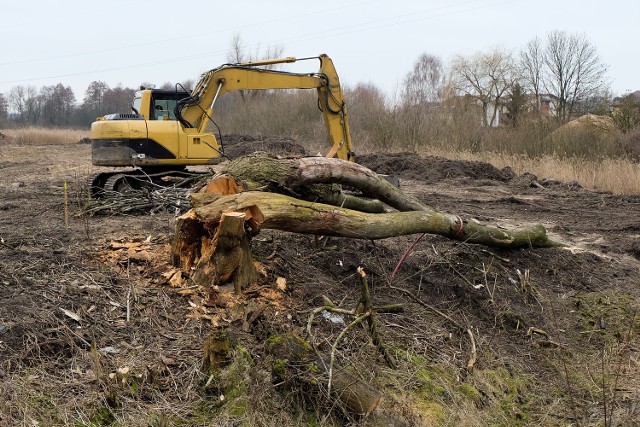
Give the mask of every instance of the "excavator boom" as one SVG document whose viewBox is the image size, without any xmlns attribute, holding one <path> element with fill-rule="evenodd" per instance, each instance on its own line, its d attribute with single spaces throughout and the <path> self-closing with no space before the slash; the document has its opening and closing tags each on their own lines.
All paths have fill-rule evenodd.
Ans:
<svg viewBox="0 0 640 427">
<path fill-rule="evenodd" d="M 347 160 L 355 160 L 348 125 L 346 106 L 338 76 L 332 61 L 327 55 L 319 55 L 320 67 L 319 72 L 309 74 L 295 73 L 266 69 L 257 67 L 300 61 L 293 57 L 266 60 L 221 66 L 204 74 L 193 90 L 191 96 L 180 105 L 179 119 L 185 126 L 197 128 L 199 132 L 204 132 L 213 114 L 215 101 L 226 92 L 245 90 L 302 89 L 316 89 L 318 94 L 318 105 L 322 112 L 330 140 L 331 148 L 328 154 Z M 314 58 L 302 58 L 306 60 Z"/>
</svg>

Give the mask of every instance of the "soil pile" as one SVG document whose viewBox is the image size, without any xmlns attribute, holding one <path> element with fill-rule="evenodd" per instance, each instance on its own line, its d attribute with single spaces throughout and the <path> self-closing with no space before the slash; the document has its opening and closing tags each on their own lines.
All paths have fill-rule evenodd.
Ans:
<svg viewBox="0 0 640 427">
<path fill-rule="evenodd" d="M 282 156 L 301 155 L 308 155 L 304 147 L 296 143 L 293 139 L 281 137 L 260 137 L 248 135 L 231 134 L 222 136 L 222 143 L 225 153 L 229 158 L 234 159 L 241 156 L 258 151 L 263 151 Z"/>
<path fill-rule="evenodd" d="M 511 168 L 498 169 L 489 163 L 451 160 L 435 156 L 421 157 L 414 153 L 403 152 L 405 153 L 391 153 L 371 154 L 359 156 L 357 162 L 380 174 L 391 175 L 406 179 L 418 180 L 427 183 L 437 182 L 445 179 L 465 177 L 476 179 L 486 179 L 500 181 L 507 181 L 515 176 Z"/>
</svg>

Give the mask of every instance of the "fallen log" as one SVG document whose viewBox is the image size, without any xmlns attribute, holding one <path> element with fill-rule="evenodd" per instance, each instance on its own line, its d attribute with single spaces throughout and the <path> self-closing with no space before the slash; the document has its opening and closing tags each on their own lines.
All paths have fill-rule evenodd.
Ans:
<svg viewBox="0 0 640 427">
<path fill-rule="evenodd" d="M 358 189 L 366 196 L 373 197 L 400 211 L 433 210 L 429 206 L 402 191 L 374 171 L 355 163 L 333 158 L 317 157 L 281 158 L 262 152 L 257 152 L 234 160 L 224 167 L 223 173 L 232 177 L 242 184 L 246 190 L 257 190 L 284 194 L 298 198 L 336 205 L 351 209 L 359 208 L 347 205 L 351 199 L 335 194 L 336 188 L 328 190 L 326 186 L 320 186 L 316 184 L 340 184 Z M 373 214 L 382 210 L 364 210 Z"/>
<path fill-rule="evenodd" d="M 540 247 L 559 247 L 565 245 L 549 238 L 544 227 L 540 225 L 535 225 L 528 228 L 509 230 L 480 224 L 473 221 L 464 221 L 459 216 L 430 210 L 374 214 L 362 212 L 324 204 L 304 201 L 280 194 L 251 191 L 225 196 L 203 193 L 192 194 L 193 210 L 182 218 L 198 222 L 215 224 L 221 219 L 224 212 L 248 212 L 252 222 L 251 227 L 254 233 L 262 229 L 276 229 L 292 232 L 373 240 L 412 234 L 425 233 L 441 235 L 452 239 L 501 248 Z M 178 239 L 189 239 L 187 229 L 192 225 L 184 222 L 177 232 Z"/>
</svg>

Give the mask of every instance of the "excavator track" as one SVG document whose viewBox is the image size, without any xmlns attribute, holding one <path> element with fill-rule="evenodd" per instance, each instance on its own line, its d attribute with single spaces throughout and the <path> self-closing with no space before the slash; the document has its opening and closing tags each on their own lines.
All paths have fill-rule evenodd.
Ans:
<svg viewBox="0 0 640 427">
<path fill-rule="evenodd" d="M 190 184 L 186 178 L 192 177 L 196 178 L 207 173 L 205 172 L 181 170 L 168 170 L 150 173 L 140 169 L 131 171 L 107 172 L 97 174 L 92 176 L 89 184 L 91 192 L 91 197 L 97 199 L 107 197 L 118 193 L 123 194 L 132 191 L 146 189 L 150 191 L 168 187 L 186 187 Z"/>
</svg>

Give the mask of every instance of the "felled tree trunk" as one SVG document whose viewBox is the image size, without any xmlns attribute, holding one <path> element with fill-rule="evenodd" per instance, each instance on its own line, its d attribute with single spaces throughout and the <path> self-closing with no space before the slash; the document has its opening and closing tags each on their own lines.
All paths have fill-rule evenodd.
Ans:
<svg viewBox="0 0 640 427">
<path fill-rule="evenodd" d="M 503 248 L 534 247 L 558 247 L 564 244 L 549 239 L 543 226 L 535 225 L 528 228 L 508 230 L 484 225 L 472 220 L 465 220 L 457 215 L 439 212 L 414 197 L 403 192 L 369 169 L 350 162 L 319 157 L 288 159 L 279 159 L 264 153 L 256 153 L 234 160 L 225 167 L 224 174 L 211 181 L 205 193 L 192 194 L 193 209 L 179 219 L 173 249 L 174 263 L 190 274 L 196 283 L 204 285 L 217 285 L 233 282 L 237 292 L 258 277 L 249 250 L 247 230 L 254 235 L 262 229 L 276 229 L 293 232 L 374 240 L 409 234 L 426 233 L 441 235 L 451 239 Z M 368 196 L 378 199 L 373 201 L 349 197 L 336 190 L 334 183 L 355 187 Z M 379 200 L 398 211 L 386 212 Z"/>
<path fill-rule="evenodd" d="M 366 216 L 364 220 L 373 221 L 372 225 L 378 229 L 364 236 L 361 229 L 354 236 L 346 229 L 356 224 L 345 224 L 345 231 L 334 234 L 328 232 L 298 231 L 302 232 L 372 239 L 390 237 L 403 234 L 426 233 L 442 235 L 452 239 L 482 244 L 490 246 L 511 248 L 532 246 L 543 247 L 566 246 L 548 239 L 543 225 L 535 225 L 527 229 L 507 230 L 480 224 L 473 220 L 466 220 L 457 215 L 441 213 L 391 184 L 381 176 L 361 165 L 333 158 L 311 157 L 280 159 L 266 153 L 254 153 L 239 158 L 231 162 L 225 167 L 224 172 L 243 184 L 247 190 L 259 189 L 279 193 L 317 202 L 340 206 L 344 208 L 376 213 L 377 210 L 360 209 L 335 202 L 313 192 L 319 184 L 336 183 L 356 188 L 365 195 L 377 199 L 402 212 L 411 212 L 411 215 L 405 215 L 381 217 Z M 419 224 L 401 224 L 397 227 L 390 223 L 396 220 L 413 222 Z M 358 222 L 358 215 L 350 212 L 345 215 Z M 426 216 L 415 211 L 428 212 Z"/>
<path fill-rule="evenodd" d="M 293 232 L 374 240 L 404 235 L 422 233 L 438 234 L 453 239 L 503 248 L 534 247 L 556 247 L 564 245 L 549 239 L 543 226 L 536 225 L 526 229 L 507 230 L 483 225 L 473 222 L 464 222 L 458 216 L 430 210 L 403 212 L 391 212 L 379 214 L 365 213 L 329 205 L 304 201 L 279 194 L 250 191 L 232 195 L 224 196 L 202 193 L 194 194 L 192 198 L 193 209 L 191 219 L 198 222 L 215 223 L 221 219 L 223 212 L 231 211 L 240 212 L 252 212 L 252 218 L 256 233 L 261 229 L 276 229 Z"/>
</svg>

